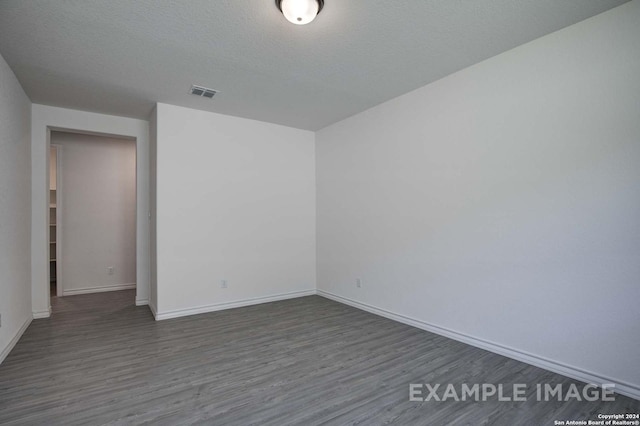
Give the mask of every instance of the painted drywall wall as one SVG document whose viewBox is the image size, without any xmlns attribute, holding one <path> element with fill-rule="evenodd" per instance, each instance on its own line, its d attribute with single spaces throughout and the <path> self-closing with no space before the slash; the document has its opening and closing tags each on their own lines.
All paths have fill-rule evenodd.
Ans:
<svg viewBox="0 0 640 426">
<path fill-rule="evenodd" d="M 136 305 L 148 304 L 149 282 L 149 157 L 148 135 L 149 127 L 147 121 L 41 105 L 32 104 L 31 142 L 32 211 L 31 244 L 32 306 L 34 317 L 49 317 L 50 311 L 48 252 L 48 215 L 49 193 L 48 189 L 49 157 L 49 129 L 77 131 L 90 134 L 133 137 L 136 141 Z"/>
<path fill-rule="evenodd" d="M 163 104 L 157 104 L 157 302 L 158 318 L 212 310 L 238 302 L 313 293 L 315 289 L 315 202 L 314 133 L 267 123 Z M 221 288 L 221 280 L 227 280 L 227 288 Z"/>
<path fill-rule="evenodd" d="M 51 147 L 50 151 L 49 170 L 49 188 L 54 191 L 57 187 L 57 152 L 55 148 Z"/>
<path fill-rule="evenodd" d="M 317 137 L 318 290 L 387 311 L 417 323 L 439 327 L 512 350 L 510 354 L 529 354 L 606 381 L 622 384 L 626 392 L 640 394 L 640 308 L 640 169 L 640 4 L 637 0 L 500 55 L 319 131 Z"/>
<path fill-rule="evenodd" d="M 0 313 L 1 317 L 0 334 L 0 361 L 1 363 L 31 321 L 30 220 L 31 203 L 30 172 L 30 136 L 31 102 L 24 92 L 13 72 L 0 55 L 0 272 Z"/>
<path fill-rule="evenodd" d="M 155 316 L 157 303 L 157 249 L 156 217 L 157 171 L 157 110 L 155 106 L 149 118 L 149 146 L 150 160 L 149 164 L 150 176 L 149 184 L 150 192 L 150 203 L 149 207 L 150 211 L 150 280 L 149 303 L 150 308 Z"/>
<path fill-rule="evenodd" d="M 49 141 L 59 147 L 61 158 L 59 199 L 61 248 L 58 269 L 62 280 L 57 283 L 62 286 L 64 295 L 135 288 L 136 272 L 136 234 L 135 230 L 136 194 L 136 149 L 134 140 L 52 131 Z"/>
</svg>

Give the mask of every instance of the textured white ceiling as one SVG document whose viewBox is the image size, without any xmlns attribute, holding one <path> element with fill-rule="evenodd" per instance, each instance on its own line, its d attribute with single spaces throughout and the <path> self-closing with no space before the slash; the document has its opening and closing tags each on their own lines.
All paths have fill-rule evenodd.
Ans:
<svg viewBox="0 0 640 426">
<path fill-rule="evenodd" d="M 288 23 L 270 0 L 0 0 L 0 52 L 12 68 L 32 101 L 37 103 L 146 119 L 156 101 L 287 125 L 305 129 L 316 130 L 509 49 L 622 4 L 627 0 L 326 0 L 325 7 L 315 21 L 303 27 Z M 212 101 L 188 94 L 191 84 L 204 85 L 221 91 Z"/>
</svg>

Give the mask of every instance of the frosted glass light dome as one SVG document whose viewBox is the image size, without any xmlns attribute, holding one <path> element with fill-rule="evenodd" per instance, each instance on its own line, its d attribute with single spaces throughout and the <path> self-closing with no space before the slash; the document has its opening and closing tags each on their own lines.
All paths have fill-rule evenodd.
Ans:
<svg viewBox="0 0 640 426">
<path fill-rule="evenodd" d="M 294 24 L 299 25 L 307 24 L 314 20 L 320 10 L 320 3 L 316 0 L 281 0 L 279 5 L 283 14 L 287 20 Z"/>
</svg>

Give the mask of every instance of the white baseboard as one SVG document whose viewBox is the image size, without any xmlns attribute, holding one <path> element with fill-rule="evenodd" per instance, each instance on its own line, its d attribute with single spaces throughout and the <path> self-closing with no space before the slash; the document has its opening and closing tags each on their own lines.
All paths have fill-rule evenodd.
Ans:
<svg viewBox="0 0 640 426">
<path fill-rule="evenodd" d="M 47 310 L 43 311 L 33 311 L 32 314 L 33 319 L 38 319 L 49 318 L 51 315 L 52 309 L 50 305 L 49 308 Z"/>
<path fill-rule="evenodd" d="M 4 361 L 11 351 L 15 346 L 26 330 L 31 323 L 33 318 L 27 318 L 23 324 L 19 329 L 15 335 L 4 349 L 0 353 L 0 365 Z"/>
<path fill-rule="evenodd" d="M 112 291 L 127 290 L 136 288 L 136 283 L 126 283 L 128 284 L 123 284 L 104 286 L 89 287 L 85 288 L 75 289 L 63 289 L 63 296 L 70 296 L 74 295 L 95 293 Z"/>
<path fill-rule="evenodd" d="M 158 320 L 157 315 L 157 309 L 155 305 L 150 298 L 149 301 L 148 305 L 151 312 L 153 316 L 156 321 Z"/>
<path fill-rule="evenodd" d="M 137 306 L 145 306 L 149 304 L 149 300 L 147 299 L 136 299 L 135 304 Z"/>
<path fill-rule="evenodd" d="M 222 310 L 253 305 L 289 299 L 313 295 L 316 295 L 316 290 L 306 290 L 263 297 L 247 299 L 237 301 L 227 302 L 191 308 L 170 311 L 154 313 L 156 320 L 162 320 L 186 316 L 217 311 Z"/>
<path fill-rule="evenodd" d="M 640 387 L 631 383 L 623 382 L 592 372 L 575 367 L 526 352 L 481 339 L 393 312 L 318 289 L 317 294 L 321 296 L 380 316 L 443 336 L 495 353 L 581 381 L 598 385 L 607 384 L 614 384 L 617 393 L 636 399 L 640 399 Z"/>
</svg>

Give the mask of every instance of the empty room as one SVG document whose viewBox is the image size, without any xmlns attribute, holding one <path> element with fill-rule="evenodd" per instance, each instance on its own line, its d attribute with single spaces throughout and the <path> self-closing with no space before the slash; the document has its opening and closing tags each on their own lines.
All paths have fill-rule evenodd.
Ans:
<svg viewBox="0 0 640 426">
<path fill-rule="evenodd" d="M 640 425 L 640 0 L 232 0 L 0 0 L 0 425 Z"/>
</svg>

